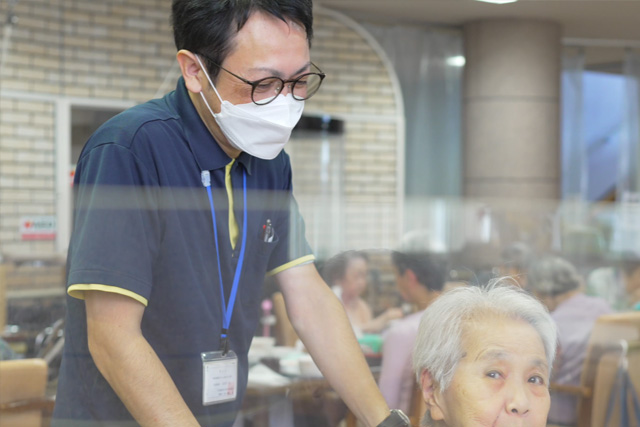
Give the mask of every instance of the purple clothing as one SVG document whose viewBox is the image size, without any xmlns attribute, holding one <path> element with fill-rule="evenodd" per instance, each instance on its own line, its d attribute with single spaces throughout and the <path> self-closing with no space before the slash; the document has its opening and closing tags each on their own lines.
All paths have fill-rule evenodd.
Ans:
<svg viewBox="0 0 640 427">
<path fill-rule="evenodd" d="M 383 338 L 382 366 L 379 381 L 379 387 L 386 401 L 390 408 L 400 409 L 406 413 L 410 411 L 412 395 L 416 385 L 412 365 L 412 353 L 414 344 L 418 331 L 419 324 L 424 310 L 407 316 L 393 323 L 391 327 L 384 333 Z"/>
<path fill-rule="evenodd" d="M 611 313 L 611 309 L 606 301 L 600 298 L 588 296 L 581 293 L 563 302 L 550 314 L 557 325 L 559 334 L 559 351 L 554 365 L 556 369 L 552 377 L 552 382 L 567 385 L 580 385 L 580 378 L 586 353 L 589 338 L 596 319 L 602 315 Z M 551 406 L 548 418 L 549 422 L 570 425 L 576 422 L 578 397 L 563 393 L 551 393 Z"/>
</svg>

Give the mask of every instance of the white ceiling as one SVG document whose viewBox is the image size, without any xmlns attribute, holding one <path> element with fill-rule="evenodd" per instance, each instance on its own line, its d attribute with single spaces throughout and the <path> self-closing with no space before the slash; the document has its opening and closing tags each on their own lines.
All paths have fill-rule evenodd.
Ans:
<svg viewBox="0 0 640 427">
<path fill-rule="evenodd" d="M 515 3 L 500 5 L 485 3 L 472 0 L 316 0 L 316 4 L 342 12 L 356 19 L 390 23 L 439 24 L 459 26 L 469 21 L 492 18 L 540 19 L 554 21 L 562 25 L 565 38 L 616 41 L 631 41 L 635 47 L 640 47 L 640 0 L 521 0 Z M 622 56 L 622 46 L 617 49 L 590 48 L 588 55 L 598 62 L 613 61 Z"/>
</svg>

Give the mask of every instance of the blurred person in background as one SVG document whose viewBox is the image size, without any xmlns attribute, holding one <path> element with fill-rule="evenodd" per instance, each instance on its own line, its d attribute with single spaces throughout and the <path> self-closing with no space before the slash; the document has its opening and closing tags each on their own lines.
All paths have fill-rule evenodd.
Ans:
<svg viewBox="0 0 640 427">
<path fill-rule="evenodd" d="M 519 288 L 498 282 L 484 287 L 470 286 L 452 290 L 435 300 L 425 311 L 420 324 L 413 354 L 413 365 L 427 410 L 422 421 L 424 427 L 476 427 L 481 426 L 504 427 L 545 427 L 550 404 L 549 379 L 556 349 L 556 326 L 543 305 L 533 297 Z"/>
<path fill-rule="evenodd" d="M 17 354 L 9 344 L 9 343 L 0 337 L 0 360 L 11 360 L 19 358 L 18 354 Z"/>
<path fill-rule="evenodd" d="M 437 260 L 435 256 L 426 252 L 407 252 L 393 251 L 391 256 L 397 287 L 404 301 L 414 306 L 416 311 L 393 323 L 383 335 L 382 365 L 378 384 L 383 395 L 390 406 L 399 408 L 408 413 L 411 409 L 412 397 L 415 387 L 413 373 L 411 365 L 411 353 L 418 331 L 420 320 L 425 309 L 441 295 L 445 282 L 444 263 Z"/>
<path fill-rule="evenodd" d="M 578 386 L 591 332 L 597 318 L 612 311 L 605 299 L 584 295 L 582 280 L 575 267 L 567 261 L 557 256 L 544 256 L 531 265 L 528 276 L 528 286 L 532 293 L 546 305 L 559 331 L 559 347 L 552 381 L 557 384 Z M 576 396 L 553 391 L 549 418 L 550 422 L 566 425 L 572 425 L 576 422 L 578 400 Z"/>
<path fill-rule="evenodd" d="M 622 263 L 622 274 L 627 296 L 628 306 L 634 310 L 640 310 L 640 257 L 629 254 L 624 257 Z"/>
<path fill-rule="evenodd" d="M 499 269 L 499 276 L 508 276 L 514 279 L 521 288 L 526 289 L 527 285 L 527 276 L 526 274 L 530 263 L 531 263 L 533 255 L 531 248 L 526 244 L 522 242 L 515 242 L 505 247 L 501 253 L 501 265 Z"/>
<path fill-rule="evenodd" d="M 323 276 L 341 301 L 357 336 L 368 333 L 379 333 L 388 326 L 390 322 L 403 316 L 402 308 L 389 308 L 380 315 L 374 318 L 371 308 L 361 297 L 366 290 L 368 282 L 368 256 L 363 252 L 350 250 L 340 253 L 327 261 L 323 268 Z"/>
</svg>

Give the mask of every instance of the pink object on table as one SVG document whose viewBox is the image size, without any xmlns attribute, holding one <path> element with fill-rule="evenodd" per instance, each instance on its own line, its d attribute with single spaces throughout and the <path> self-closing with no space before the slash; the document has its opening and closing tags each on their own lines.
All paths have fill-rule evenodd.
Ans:
<svg viewBox="0 0 640 427">
<path fill-rule="evenodd" d="M 263 313 L 263 319 L 267 319 L 271 314 L 271 311 L 273 307 L 273 303 L 272 303 L 271 299 L 264 299 L 261 304 L 261 306 Z M 264 323 L 263 321 L 263 336 L 270 336 L 270 327 L 269 323 L 265 321 Z"/>
</svg>

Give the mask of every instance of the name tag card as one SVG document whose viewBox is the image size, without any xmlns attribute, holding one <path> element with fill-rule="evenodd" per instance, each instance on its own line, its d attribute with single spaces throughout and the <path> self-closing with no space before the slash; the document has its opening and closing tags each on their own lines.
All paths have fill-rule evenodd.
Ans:
<svg viewBox="0 0 640 427">
<path fill-rule="evenodd" d="M 232 401 L 236 399 L 237 395 L 238 360 L 236 354 L 231 350 L 224 356 L 220 350 L 216 352 L 206 352 L 201 354 L 203 365 L 203 404 L 204 406 Z"/>
</svg>

